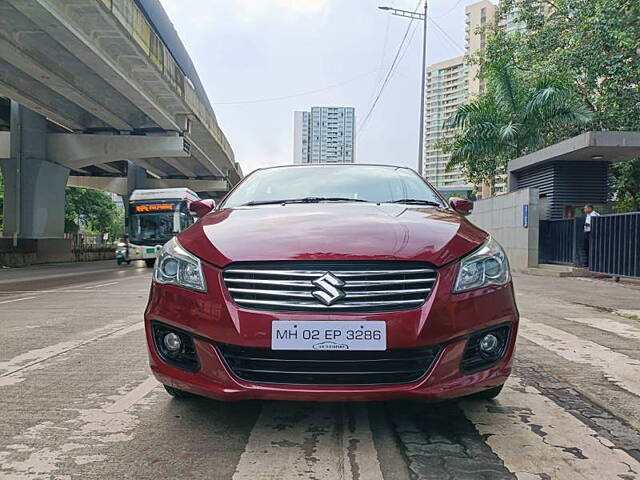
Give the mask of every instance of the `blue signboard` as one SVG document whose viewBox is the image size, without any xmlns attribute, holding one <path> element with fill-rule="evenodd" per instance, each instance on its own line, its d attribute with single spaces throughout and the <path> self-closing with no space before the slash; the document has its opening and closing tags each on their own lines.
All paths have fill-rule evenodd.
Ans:
<svg viewBox="0 0 640 480">
<path fill-rule="evenodd" d="M 528 228 L 529 222 L 529 205 L 523 205 L 523 209 L 522 224 L 524 228 Z"/>
</svg>

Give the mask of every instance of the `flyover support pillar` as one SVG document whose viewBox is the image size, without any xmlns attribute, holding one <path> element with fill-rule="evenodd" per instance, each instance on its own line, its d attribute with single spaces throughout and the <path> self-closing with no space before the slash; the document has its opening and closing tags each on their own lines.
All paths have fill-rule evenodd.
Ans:
<svg viewBox="0 0 640 480">
<path fill-rule="evenodd" d="M 132 192 L 137 189 L 142 189 L 149 188 L 148 183 L 147 170 L 137 165 L 130 161 L 127 161 L 127 194 L 122 196 L 125 212 L 125 232 L 128 232 L 129 228 L 129 199 Z"/>
<path fill-rule="evenodd" d="M 3 230 L 4 244 L 12 244 L 14 248 L 26 243 L 30 245 L 29 250 L 40 250 L 40 244 L 56 242 L 62 247 L 64 231 L 65 189 L 69 173 L 68 169 L 57 164 L 47 161 L 47 127 L 45 118 L 12 100 L 10 127 L 11 131 L 10 146 L 10 158 L 1 162 L 5 186 L 3 211 L 4 221 Z M 46 249 L 52 251 L 51 245 Z"/>
</svg>

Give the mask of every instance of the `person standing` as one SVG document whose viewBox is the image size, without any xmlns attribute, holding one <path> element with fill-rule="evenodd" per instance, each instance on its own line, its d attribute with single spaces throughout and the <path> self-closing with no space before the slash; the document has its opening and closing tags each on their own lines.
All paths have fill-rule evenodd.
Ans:
<svg viewBox="0 0 640 480">
<path fill-rule="evenodd" d="M 595 211 L 593 205 L 588 204 L 583 207 L 583 212 L 585 213 L 584 234 L 585 265 L 587 268 L 589 265 L 589 255 L 592 220 L 594 216 L 599 216 L 599 213 Z"/>
</svg>

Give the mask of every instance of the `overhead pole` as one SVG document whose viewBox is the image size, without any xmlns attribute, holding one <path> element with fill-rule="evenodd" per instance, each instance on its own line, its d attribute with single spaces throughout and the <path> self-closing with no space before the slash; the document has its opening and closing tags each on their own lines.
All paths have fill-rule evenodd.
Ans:
<svg viewBox="0 0 640 480">
<path fill-rule="evenodd" d="M 379 9 L 389 11 L 391 14 L 413 20 L 418 20 L 423 22 L 422 62 L 421 63 L 421 90 L 420 115 L 418 157 L 418 165 L 417 172 L 423 177 L 424 155 L 424 140 L 425 132 L 424 128 L 425 112 L 426 74 L 427 56 L 427 28 L 428 0 L 424 1 L 424 13 L 420 13 L 383 6 L 378 7 Z"/>
</svg>

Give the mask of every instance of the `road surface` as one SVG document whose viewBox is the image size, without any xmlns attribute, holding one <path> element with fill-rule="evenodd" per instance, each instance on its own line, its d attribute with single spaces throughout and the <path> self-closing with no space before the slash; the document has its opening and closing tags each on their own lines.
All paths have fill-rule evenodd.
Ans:
<svg viewBox="0 0 640 480">
<path fill-rule="evenodd" d="M 172 400 L 149 373 L 142 320 L 150 282 L 150 270 L 138 265 L 117 267 L 111 261 L 86 264 L 0 270 L 0 479 L 225 479 L 234 480 L 327 479 L 397 480 L 404 479 L 598 479 L 640 479 L 640 319 L 640 290 L 636 287 L 595 280 L 516 276 L 515 281 L 522 321 L 514 373 L 497 401 L 466 400 L 435 405 L 405 402 L 359 404 L 339 403 L 248 402 L 228 404 L 197 398 L 184 401 Z"/>
</svg>

